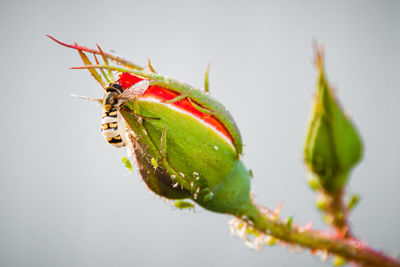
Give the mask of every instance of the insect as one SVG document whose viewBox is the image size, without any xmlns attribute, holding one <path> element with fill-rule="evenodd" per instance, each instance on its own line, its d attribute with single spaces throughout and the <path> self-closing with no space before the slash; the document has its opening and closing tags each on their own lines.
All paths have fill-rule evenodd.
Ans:
<svg viewBox="0 0 400 267">
<path fill-rule="evenodd" d="M 195 205 L 192 203 L 186 201 L 178 200 L 174 202 L 175 207 L 179 209 L 194 209 Z"/>
<path fill-rule="evenodd" d="M 118 81 L 110 83 L 104 90 L 104 95 L 103 99 L 95 99 L 86 97 L 78 96 L 78 97 L 83 99 L 97 102 L 103 105 L 103 113 L 101 125 L 101 130 L 102 134 L 108 143 L 117 148 L 123 147 L 127 144 L 126 128 L 121 118 L 122 117 L 119 110 L 120 106 L 129 99 L 133 99 L 139 95 L 143 94 L 147 89 L 149 85 L 149 80 L 143 80 L 138 82 L 129 88 L 123 90 L 123 88 L 118 82 Z"/>
<path fill-rule="evenodd" d="M 152 159 L 151 157 L 151 165 L 153 166 L 154 170 L 158 170 L 157 169 L 159 166 L 157 159 L 153 157 Z"/>
<path fill-rule="evenodd" d="M 107 142 L 117 148 L 125 146 L 125 135 L 122 131 L 123 127 L 120 114 L 118 110 L 119 106 L 118 103 L 120 102 L 117 98 L 123 91 L 121 86 L 117 83 L 111 83 L 105 90 L 105 94 L 103 100 L 103 106 L 104 114 L 103 112 L 101 131 L 103 135 Z"/>
</svg>

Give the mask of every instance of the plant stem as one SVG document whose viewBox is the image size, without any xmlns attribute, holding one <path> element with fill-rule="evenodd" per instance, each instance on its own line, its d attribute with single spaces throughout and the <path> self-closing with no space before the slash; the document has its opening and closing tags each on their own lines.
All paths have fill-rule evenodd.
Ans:
<svg viewBox="0 0 400 267">
<path fill-rule="evenodd" d="M 348 222 L 348 210 L 343 201 L 344 192 L 342 188 L 341 190 L 333 194 L 328 193 L 324 191 L 321 193 L 327 201 L 327 205 L 323 211 L 328 217 L 328 222 L 337 232 L 341 236 L 345 238 L 352 238 L 354 237 L 351 231 L 350 226 Z"/>
<path fill-rule="evenodd" d="M 303 230 L 295 226 L 288 227 L 286 223 L 264 215 L 256 206 L 253 205 L 248 208 L 243 216 L 247 217 L 249 223 L 252 223 L 253 227 L 261 232 L 272 236 L 289 243 L 298 245 L 315 250 L 320 250 L 343 257 L 347 260 L 368 266 L 390 267 L 400 267 L 400 261 L 394 258 L 388 256 L 371 248 L 366 246 L 360 241 L 354 238 L 345 239 L 338 237 L 332 237 L 315 230 Z"/>
</svg>

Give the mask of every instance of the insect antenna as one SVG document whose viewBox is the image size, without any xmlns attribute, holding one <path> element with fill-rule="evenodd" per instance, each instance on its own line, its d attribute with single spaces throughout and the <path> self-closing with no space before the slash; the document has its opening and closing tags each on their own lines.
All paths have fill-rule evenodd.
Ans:
<svg viewBox="0 0 400 267">
<path fill-rule="evenodd" d="M 71 94 L 72 97 L 74 97 L 89 101 L 96 102 L 100 104 L 104 103 L 103 102 L 103 100 L 101 99 L 91 98 L 84 96 L 74 95 L 76 94 Z"/>
</svg>

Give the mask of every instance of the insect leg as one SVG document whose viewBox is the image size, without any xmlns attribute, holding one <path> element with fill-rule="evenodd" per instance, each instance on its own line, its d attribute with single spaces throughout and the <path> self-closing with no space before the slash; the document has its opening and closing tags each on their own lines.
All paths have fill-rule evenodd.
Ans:
<svg viewBox="0 0 400 267">
<path fill-rule="evenodd" d="M 160 149 L 161 159 L 165 159 L 167 152 L 167 148 L 166 131 L 166 124 L 164 124 L 163 130 L 161 138 Z"/>
<path fill-rule="evenodd" d="M 150 119 L 159 120 L 162 118 L 158 117 L 150 117 L 141 115 L 136 113 L 132 110 L 125 108 L 121 108 L 120 110 L 128 113 L 135 116 L 139 117 L 143 119 Z"/>
<path fill-rule="evenodd" d="M 192 105 L 195 109 L 201 112 L 209 114 L 213 114 L 216 113 L 206 108 L 204 108 L 200 106 L 189 98 L 187 98 L 188 100 Z"/>
<path fill-rule="evenodd" d="M 181 94 L 183 95 L 180 95 L 172 99 L 165 101 L 163 102 L 166 103 L 173 103 L 181 100 L 187 98 L 187 95 Z"/>
</svg>

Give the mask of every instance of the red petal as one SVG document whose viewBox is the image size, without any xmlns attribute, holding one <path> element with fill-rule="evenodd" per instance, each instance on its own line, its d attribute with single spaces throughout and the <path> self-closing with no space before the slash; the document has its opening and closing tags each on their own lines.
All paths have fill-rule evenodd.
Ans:
<svg viewBox="0 0 400 267">
<path fill-rule="evenodd" d="M 119 76 L 119 83 L 122 87 L 124 91 L 125 90 L 129 88 L 138 82 L 143 80 L 145 79 L 139 76 L 135 76 L 129 73 L 121 73 Z"/>
<path fill-rule="evenodd" d="M 173 105 L 187 112 L 201 120 L 211 126 L 226 137 L 233 145 L 233 139 L 224 125 L 216 118 L 212 115 L 207 113 L 202 112 L 195 108 L 187 98 L 171 103 Z M 157 86 L 150 86 L 146 91 L 141 97 L 154 97 L 162 101 L 167 101 L 173 99 L 179 95 L 179 94 L 170 90 Z M 138 82 L 144 80 L 142 77 L 133 75 L 129 73 L 121 73 L 119 76 L 119 83 L 122 87 L 124 91 L 129 88 Z M 196 103 L 200 106 L 200 104 Z"/>
<path fill-rule="evenodd" d="M 202 112 L 195 108 L 187 98 L 171 103 L 173 105 L 189 113 L 195 117 L 203 121 L 207 124 L 211 126 L 226 137 L 233 145 L 233 139 L 224 125 L 216 118 L 212 115 L 207 113 Z M 147 90 L 141 97 L 154 97 L 163 101 L 167 101 L 173 99 L 180 95 L 177 93 L 158 86 L 150 86 Z M 196 103 L 200 106 L 200 104 Z"/>
</svg>

